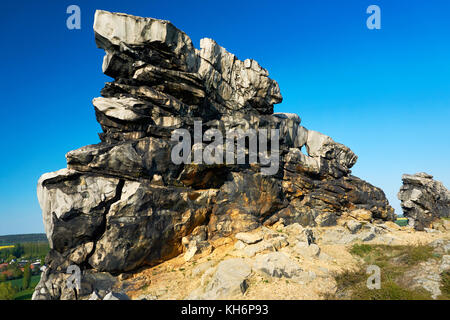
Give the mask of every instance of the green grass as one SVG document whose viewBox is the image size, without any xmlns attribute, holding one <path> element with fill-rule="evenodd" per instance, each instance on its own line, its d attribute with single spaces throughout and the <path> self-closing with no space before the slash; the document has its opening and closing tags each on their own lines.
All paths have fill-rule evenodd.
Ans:
<svg viewBox="0 0 450 320">
<path fill-rule="evenodd" d="M 430 293 L 423 289 L 416 289 L 412 290 L 407 288 L 402 287 L 392 280 L 382 281 L 380 290 L 370 290 L 364 285 L 358 287 L 353 291 L 352 298 L 355 300 L 430 300 L 431 298 Z"/>
<path fill-rule="evenodd" d="M 440 298 L 450 297 L 450 270 L 447 270 L 447 271 L 442 274 L 441 273 L 442 283 L 441 287 L 442 297 Z"/>
<path fill-rule="evenodd" d="M 373 248 L 371 245 L 363 244 L 356 244 L 351 248 L 350 252 L 351 254 L 360 256 L 361 257 L 365 256 L 366 255 L 371 252 Z"/>
<path fill-rule="evenodd" d="M 31 277 L 30 288 L 26 289 L 27 290 L 22 290 L 22 286 L 23 278 L 22 278 L 6 281 L 6 283 L 11 283 L 11 284 L 17 291 L 14 297 L 14 300 L 31 300 L 32 295 L 34 291 L 34 289 L 39 282 L 40 280 L 40 275 L 34 275 Z"/>
<path fill-rule="evenodd" d="M 413 289 L 404 287 L 397 282 L 404 272 L 422 262 L 430 259 L 437 258 L 433 253 L 433 248 L 425 245 L 409 246 L 397 246 L 356 244 L 350 249 L 350 253 L 362 259 L 362 263 L 361 268 L 355 271 L 348 271 L 334 275 L 337 285 L 337 291 L 336 295 L 325 295 L 325 299 L 336 299 L 341 298 L 357 300 L 424 300 L 431 299 L 430 293 L 423 289 Z M 381 268 L 381 288 L 372 290 L 367 288 L 366 282 L 369 276 L 366 272 L 367 265 L 375 265 Z M 443 284 L 447 291 L 450 281 L 450 276 L 449 274 Z"/>
<path fill-rule="evenodd" d="M 19 291 L 15 296 L 15 300 L 31 300 L 32 295 L 34 291 L 35 286 L 36 287 L 40 280 L 41 275 L 35 275 L 31 277 L 30 288 L 25 290 Z"/>
<path fill-rule="evenodd" d="M 10 282 L 12 286 L 17 290 L 21 290 L 22 288 L 23 278 L 19 278 L 19 279 L 10 280 L 6 281 L 6 283 Z M 33 275 L 31 278 L 30 286 L 34 288 L 39 282 L 40 280 L 40 275 Z"/>
<path fill-rule="evenodd" d="M 427 260 L 431 258 L 436 258 L 433 253 L 433 248 L 429 246 L 423 245 L 420 245 L 416 246 L 406 246 L 402 248 L 403 251 L 401 257 L 407 265 L 415 265 L 419 263 Z"/>
<path fill-rule="evenodd" d="M 26 289 L 28 290 L 21 291 L 15 294 L 14 300 L 31 300 L 33 292 L 34 292 L 34 288 L 30 288 L 32 289 Z"/>
</svg>

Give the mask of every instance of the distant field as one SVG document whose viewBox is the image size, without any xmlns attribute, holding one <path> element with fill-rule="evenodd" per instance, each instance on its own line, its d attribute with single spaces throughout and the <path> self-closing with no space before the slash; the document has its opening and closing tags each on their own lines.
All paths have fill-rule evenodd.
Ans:
<svg viewBox="0 0 450 320">
<path fill-rule="evenodd" d="M 0 249 L 1 247 L 2 246 L 6 246 L 28 242 L 26 243 L 35 242 L 48 242 L 46 235 L 44 233 L 41 233 L 37 234 L 26 234 L 8 235 L 0 236 Z"/>
<path fill-rule="evenodd" d="M 402 217 L 400 217 L 394 222 L 398 225 L 404 227 L 402 226 L 407 226 L 408 224 L 408 218 Z"/>
<path fill-rule="evenodd" d="M 15 248 L 14 247 L 14 245 L 7 245 L 5 246 L 0 246 L 0 250 L 5 249 Z"/>
</svg>

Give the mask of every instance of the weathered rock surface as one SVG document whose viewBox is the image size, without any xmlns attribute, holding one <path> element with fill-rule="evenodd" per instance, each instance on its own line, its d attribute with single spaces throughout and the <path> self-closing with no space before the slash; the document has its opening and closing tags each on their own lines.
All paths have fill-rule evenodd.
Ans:
<svg viewBox="0 0 450 320">
<path fill-rule="evenodd" d="M 423 173 L 418 173 L 413 175 L 408 175 L 406 174 L 402 176 L 403 184 L 398 194 L 399 199 L 405 216 L 409 218 L 411 223 L 415 229 L 423 231 L 426 228 L 430 228 L 435 220 L 442 217 L 446 218 L 450 218 L 450 193 L 441 182 L 433 180 L 433 176 Z"/>
<path fill-rule="evenodd" d="M 238 233 L 235 238 L 247 244 L 254 244 L 262 240 L 263 240 L 263 234 L 261 233 Z"/>
<path fill-rule="evenodd" d="M 342 227 L 338 227 L 328 230 L 322 234 L 321 240 L 325 243 L 330 244 L 348 244 L 353 243 L 358 241 L 367 242 L 373 240 L 380 234 L 384 233 L 384 230 L 380 228 L 372 226 L 368 226 L 365 228 L 361 228 L 355 231 L 347 230 L 347 228 Z"/>
<path fill-rule="evenodd" d="M 442 279 L 441 274 L 446 267 L 444 260 L 442 264 L 438 263 L 440 262 L 433 259 L 429 259 L 428 261 L 422 262 L 417 266 L 407 272 L 403 276 L 403 281 L 407 281 L 409 286 L 413 288 L 422 288 L 429 292 L 433 299 L 437 299 L 441 294 L 441 284 Z M 441 264 L 443 267 L 442 269 L 440 268 Z"/>
<path fill-rule="evenodd" d="M 281 252 L 274 252 L 271 253 L 260 255 L 256 258 L 253 267 L 254 269 L 269 275 L 268 276 L 282 278 L 280 277 L 292 278 L 300 275 L 303 271 L 299 265 L 295 262 L 290 259 L 287 255 Z"/>
<path fill-rule="evenodd" d="M 236 258 L 224 260 L 217 267 L 217 268 L 204 291 L 200 289 L 194 292 L 190 295 L 189 299 L 196 299 L 194 300 L 203 299 L 211 300 L 220 299 L 225 299 L 229 297 L 241 294 L 246 291 L 248 286 L 246 282 L 252 271 L 251 267 L 246 263 L 244 259 Z"/>
<path fill-rule="evenodd" d="M 103 299 L 104 300 L 130 300 L 128 296 L 126 294 L 113 292 L 109 292 Z"/>
<path fill-rule="evenodd" d="M 307 242 L 298 242 L 295 247 L 295 251 L 302 256 L 310 258 L 315 257 L 319 257 L 320 253 L 320 249 L 318 245 L 316 244 L 310 244 L 309 246 Z"/>
<path fill-rule="evenodd" d="M 211 39 L 202 39 L 197 50 L 188 36 L 168 21 L 97 10 L 94 23 L 95 41 L 106 53 L 103 63 L 103 72 L 114 79 L 104 87 L 99 98 L 92 100 L 97 119 L 101 126 L 100 143 L 83 147 L 67 153 L 67 169 L 42 175 L 38 183 L 38 198 L 42 209 L 45 228 L 51 249 L 46 262 L 48 267 L 35 291 L 33 299 L 74 299 L 74 292 L 66 287 L 66 268 L 74 263 L 82 269 L 82 288 L 78 293 L 77 298 L 88 298 L 95 289 L 102 297 L 114 286 L 118 275 L 144 266 L 153 265 L 182 253 L 187 261 L 205 248 L 212 250 L 207 241 L 252 230 L 263 225 L 272 225 L 281 221 L 287 225 L 295 223 L 304 226 L 332 226 L 343 212 L 362 212 L 371 219 L 393 220 L 394 214 L 383 191 L 352 175 L 351 170 L 358 157 L 348 148 L 321 133 L 303 128 L 299 115 L 286 113 L 273 113 L 273 105 L 282 102 L 279 86 L 256 61 L 249 59 L 242 61 Z M 273 175 L 265 175 L 260 170 L 268 165 L 264 163 L 239 164 L 175 163 L 170 156 L 176 143 L 170 139 L 174 129 L 186 129 L 193 137 L 195 122 L 202 120 L 202 133 L 214 128 L 222 133 L 235 132 L 240 139 L 244 130 L 260 133 L 270 129 L 279 129 L 279 148 L 270 155 L 278 155 L 279 166 Z M 249 257 L 264 251 L 279 250 L 289 242 L 283 237 L 270 237 L 265 239 L 242 237 L 249 245 L 243 249 Z M 182 157 L 187 157 L 206 147 L 198 142 Z M 212 298 L 221 296 L 212 285 L 206 296 Z M 243 273 L 230 287 L 232 292 L 245 277 Z M 219 272 L 213 283 L 230 278 Z M 263 159 L 267 157 L 262 150 L 256 150 Z M 246 158 L 253 154 L 246 145 Z"/>
<path fill-rule="evenodd" d="M 361 229 L 362 225 L 360 222 L 353 220 L 349 220 L 346 224 L 346 226 L 352 234 L 356 233 L 357 232 Z"/>
<path fill-rule="evenodd" d="M 441 255 L 445 255 L 450 253 L 450 240 L 440 239 L 438 239 L 429 244 L 431 245 L 430 246 L 434 248 L 434 252 Z"/>
</svg>

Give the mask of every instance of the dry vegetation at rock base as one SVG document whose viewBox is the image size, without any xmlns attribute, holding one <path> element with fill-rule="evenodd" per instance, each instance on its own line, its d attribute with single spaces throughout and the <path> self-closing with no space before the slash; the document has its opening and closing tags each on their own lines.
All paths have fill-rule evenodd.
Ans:
<svg viewBox="0 0 450 320">
<path fill-rule="evenodd" d="M 410 284 L 406 278 L 407 271 L 413 269 L 422 262 L 426 262 L 430 260 L 439 260 L 441 255 L 433 252 L 434 248 L 428 245 L 409 245 L 398 246 L 355 244 L 349 251 L 354 255 L 360 257 L 364 264 L 361 268 L 355 271 L 346 271 L 343 273 L 334 275 L 337 283 L 337 290 L 335 294 L 327 294 L 323 297 L 327 299 L 346 299 L 379 300 L 423 300 L 432 299 L 431 293 L 426 290 L 422 287 L 415 287 L 411 288 Z M 381 267 L 381 287 L 379 290 L 369 289 L 366 283 L 368 277 L 365 266 L 374 265 Z M 448 289 L 448 270 L 441 275 L 442 279 L 441 291 L 443 293 L 437 297 L 440 299 L 449 300 Z"/>
<path fill-rule="evenodd" d="M 311 252 L 299 245 L 304 239 L 304 229 L 297 224 L 284 227 L 279 225 L 269 228 L 261 228 L 249 234 L 262 234 L 263 240 L 255 244 L 242 245 L 242 241 L 234 238 L 223 238 L 215 242 L 213 251 L 195 255 L 193 259 L 186 262 L 182 255 L 151 268 L 143 269 L 120 282 L 118 288 L 125 291 L 132 299 L 201 299 L 205 298 L 230 299 L 280 299 L 284 300 L 311 299 L 411 300 L 422 299 L 450 299 L 448 261 L 449 233 L 431 233 L 419 232 L 407 227 L 390 229 L 368 241 L 353 240 L 349 243 L 333 244 L 328 241 L 329 234 L 342 230 L 340 226 L 313 229 L 317 240 L 319 252 Z M 218 266 L 225 261 L 231 259 L 239 259 L 252 268 L 251 274 L 238 284 L 245 283 L 245 290 L 230 290 L 228 295 L 210 295 L 224 291 L 217 290 Z M 274 253 L 281 253 L 297 266 L 298 270 L 287 262 L 274 268 L 280 272 L 269 274 L 257 265 L 257 260 Z M 369 265 L 378 265 L 381 270 L 381 289 L 369 290 L 366 285 L 368 275 L 365 268 Z M 272 246 L 249 256 L 250 248 L 264 242 L 281 238 L 287 240 L 284 244 Z M 379 227 L 368 223 L 366 228 Z M 354 235 L 364 235 L 364 230 Z M 221 282 L 226 288 L 227 282 Z M 440 272 L 439 267 L 445 268 Z M 269 260 L 269 265 L 274 262 Z"/>
</svg>

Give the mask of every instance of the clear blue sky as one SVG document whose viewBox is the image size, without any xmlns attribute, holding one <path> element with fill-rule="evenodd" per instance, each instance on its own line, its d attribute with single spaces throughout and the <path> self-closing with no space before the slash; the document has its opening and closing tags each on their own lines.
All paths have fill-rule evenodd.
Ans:
<svg viewBox="0 0 450 320">
<path fill-rule="evenodd" d="M 0 234 L 43 232 L 41 213 L 36 196 L 36 183 L 41 174 L 66 167 L 64 153 L 85 145 L 99 142 L 97 134 L 101 129 L 96 122 L 91 99 L 97 96 L 108 78 L 101 73 L 103 51 L 96 48 L 92 28 L 95 8 L 169 20 L 189 35 L 198 49 L 200 38 L 210 37 L 242 59 L 254 58 L 279 82 L 284 102 L 276 107 L 276 112 L 297 112 L 307 128 L 321 131 L 353 149 L 360 158 L 352 173 L 384 189 L 397 213 L 401 213 L 396 194 L 401 184 L 401 174 L 427 171 L 450 187 L 449 161 L 450 157 L 450 1 L 353 0 L 265 1 L 157 1 L 113 0 L 31 1 L 2 1 L 0 27 L 2 46 L 0 53 L 1 73 L 0 82 L 2 114 L 0 149 Z M 82 30 L 66 29 L 66 8 L 72 4 L 80 5 L 82 14 Z M 372 3 L 381 7 L 382 30 L 367 30 L 365 22 L 367 18 L 366 9 Z"/>
</svg>

